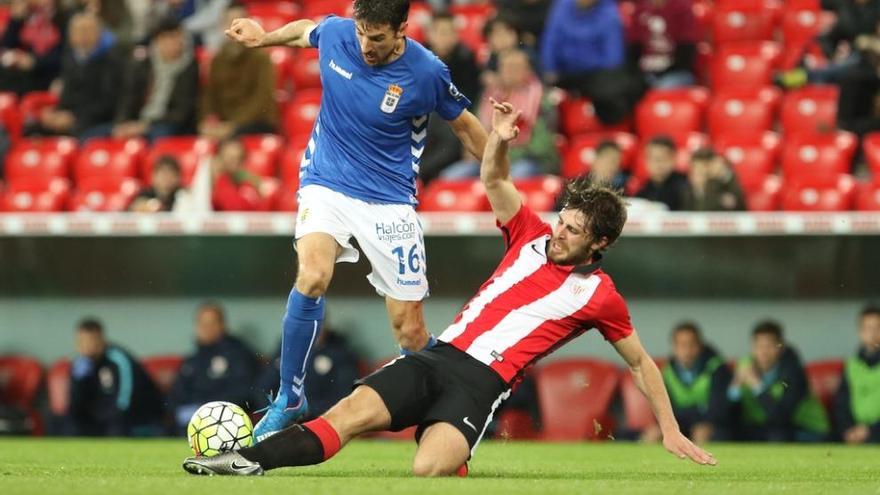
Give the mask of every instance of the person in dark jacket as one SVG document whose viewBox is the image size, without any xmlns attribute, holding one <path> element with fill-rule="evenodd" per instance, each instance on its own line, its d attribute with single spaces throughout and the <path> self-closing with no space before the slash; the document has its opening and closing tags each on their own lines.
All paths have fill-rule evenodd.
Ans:
<svg viewBox="0 0 880 495">
<path fill-rule="evenodd" d="M 630 62 L 644 74 L 649 85 L 656 89 L 662 89 L 694 85 L 695 79 L 694 72 L 697 50 L 696 46 L 701 37 L 693 11 L 691 0 L 641 0 L 636 3 L 629 34 L 628 55 Z"/>
<path fill-rule="evenodd" d="M 140 436 L 160 433 L 163 414 L 163 404 L 160 392 L 141 364 L 127 351 L 106 341 L 102 323 L 94 318 L 86 318 L 78 324 L 76 332 L 76 350 L 78 355 L 73 362 L 71 372 L 70 405 L 67 420 L 75 436 Z"/>
<path fill-rule="evenodd" d="M 62 52 L 65 42 L 67 17 L 58 0 L 10 0 L 9 5 L 11 18 L 2 36 L 2 49 L 0 55 L 0 91 L 9 91 L 22 95 L 29 92 L 48 90 L 50 85 L 60 72 Z"/>
<path fill-rule="evenodd" d="M 743 440 L 779 442 L 794 441 L 822 441 L 830 431 L 829 421 L 821 403 L 811 394 L 801 360 L 796 351 L 784 341 L 782 327 L 774 321 L 765 321 L 758 324 L 752 332 L 752 353 L 738 362 L 733 381 L 728 391 L 728 397 L 739 405 L 739 435 Z"/>
<path fill-rule="evenodd" d="M 153 168 L 150 186 L 142 189 L 129 206 L 129 211 L 145 213 L 168 212 L 172 211 L 179 192 L 183 189 L 181 184 L 181 169 L 178 161 L 172 155 L 162 155 L 156 162 Z"/>
<path fill-rule="evenodd" d="M 847 360 L 840 387 L 835 398 L 835 419 L 844 441 L 849 444 L 880 443 L 880 307 L 868 306 L 860 313 L 859 332 L 860 346 L 856 355 Z"/>
<path fill-rule="evenodd" d="M 151 140 L 167 136 L 195 133 L 198 100 L 199 68 L 194 57 L 190 39 L 177 20 L 169 18 L 162 21 L 156 30 L 149 48 L 135 49 L 131 64 L 127 70 L 112 132 L 113 136 L 121 139 L 144 136 Z"/>
<path fill-rule="evenodd" d="M 665 385 L 669 394 L 675 416 L 683 432 L 697 444 L 711 441 L 724 441 L 730 438 L 729 424 L 730 420 L 730 402 L 727 396 L 727 391 L 732 379 L 732 373 L 716 350 L 705 342 L 698 326 L 691 322 L 682 322 L 674 328 L 671 337 L 672 355 L 667 363 L 663 366 L 662 373 Z M 659 427 L 642 433 L 642 440 L 658 441 L 661 439 Z"/>
<path fill-rule="evenodd" d="M 693 152 L 688 178 L 690 187 L 688 189 L 683 202 L 682 209 L 692 211 L 741 211 L 746 209 L 744 194 L 735 173 L 725 157 L 717 153 L 712 148 L 704 148 Z"/>
<path fill-rule="evenodd" d="M 195 331 L 197 348 L 195 353 L 187 357 L 181 366 L 179 374 L 172 387 L 169 397 L 170 404 L 178 431 L 184 431 L 192 415 L 202 404 L 212 401 L 226 401 L 234 403 L 247 410 L 258 374 L 259 366 L 255 353 L 243 342 L 227 332 L 225 313 L 222 307 L 216 303 L 204 303 L 196 311 Z"/>
<path fill-rule="evenodd" d="M 119 61 L 114 49 L 115 41 L 113 34 L 103 29 L 101 21 L 96 15 L 89 13 L 78 13 L 71 18 L 68 29 L 69 45 L 63 56 L 61 77 L 62 89 L 58 105 L 44 110 L 40 116 L 39 126 L 30 133 L 69 135 L 88 137 L 92 128 L 112 122 L 121 78 L 121 72 L 118 67 Z"/>
<path fill-rule="evenodd" d="M 496 3 L 499 9 L 499 16 L 510 19 L 514 26 L 520 33 L 522 42 L 527 46 L 536 46 L 542 35 L 552 1 L 550 0 L 498 0 Z"/>
<path fill-rule="evenodd" d="M 681 210 L 688 192 L 689 185 L 687 177 L 675 170 L 676 150 L 676 145 L 671 139 L 665 136 L 658 136 L 651 139 L 645 149 L 645 158 L 649 180 L 635 196 L 644 199 L 665 204 L 671 211 Z"/>
<path fill-rule="evenodd" d="M 337 402 L 349 394 L 353 384 L 360 376 L 358 356 L 349 344 L 345 336 L 335 331 L 325 324 L 315 344 L 308 366 L 305 382 L 305 392 L 309 400 L 309 409 L 306 418 L 313 418 L 321 415 Z M 273 397 L 278 385 L 278 375 L 280 368 L 280 345 L 272 365 L 262 372 L 259 380 L 258 393 L 253 399 L 258 403 L 263 402 L 267 394 Z"/>
</svg>

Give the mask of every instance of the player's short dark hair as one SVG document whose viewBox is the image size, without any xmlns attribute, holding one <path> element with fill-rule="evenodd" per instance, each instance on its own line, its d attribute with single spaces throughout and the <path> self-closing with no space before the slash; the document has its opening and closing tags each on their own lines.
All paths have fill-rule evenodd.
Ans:
<svg viewBox="0 0 880 495">
<path fill-rule="evenodd" d="M 77 331 L 81 331 L 93 333 L 103 334 L 104 327 L 101 321 L 95 317 L 88 316 L 79 321 L 76 327 Z"/>
<path fill-rule="evenodd" d="M 714 149 L 710 147 L 702 147 L 693 152 L 691 156 L 691 162 L 701 161 L 701 162 L 714 160 L 718 155 Z"/>
<path fill-rule="evenodd" d="M 179 163 L 175 157 L 171 155 L 161 155 L 156 161 L 152 168 L 154 173 L 162 169 L 165 169 L 173 172 L 180 176 L 181 172 L 181 168 Z"/>
<path fill-rule="evenodd" d="M 600 154 L 608 150 L 613 150 L 617 152 L 621 152 L 622 150 L 620 145 L 616 141 L 609 139 L 604 139 L 598 143 L 595 149 L 595 154 Z"/>
<path fill-rule="evenodd" d="M 702 333 L 701 329 L 695 322 L 691 321 L 684 321 L 679 323 L 674 327 L 671 335 L 673 338 L 678 334 L 684 332 L 688 332 L 693 334 L 699 343 L 703 343 Z"/>
<path fill-rule="evenodd" d="M 868 316 L 880 316 L 880 306 L 873 304 L 869 304 L 864 307 L 860 312 L 859 319 L 861 320 Z"/>
<path fill-rule="evenodd" d="M 409 0 L 354 0 L 353 6 L 355 19 L 361 21 L 370 26 L 376 26 L 389 25 L 393 31 L 397 31 L 403 23 L 407 21 L 410 5 Z"/>
<path fill-rule="evenodd" d="M 766 335 L 774 337 L 779 343 L 783 342 L 784 336 L 782 325 L 773 320 L 764 320 L 766 321 L 759 322 L 752 331 L 752 339 L 760 335 Z"/>
<path fill-rule="evenodd" d="M 155 38 L 163 34 L 182 31 L 183 26 L 180 20 L 176 17 L 172 15 L 166 15 L 157 21 L 152 33 L 152 37 Z"/>
<path fill-rule="evenodd" d="M 220 321 L 224 327 L 226 323 L 226 316 L 224 307 L 219 302 L 213 301 L 205 301 L 199 305 L 195 313 L 197 317 L 205 312 L 213 312 Z"/>
<path fill-rule="evenodd" d="M 603 250 L 611 246 L 620 236 L 627 218 L 626 205 L 619 192 L 607 186 L 593 183 L 588 179 L 579 179 L 568 182 L 562 209 L 579 210 L 587 220 L 585 227 L 596 243 L 605 237 L 608 242 Z"/>
<path fill-rule="evenodd" d="M 649 146 L 657 146 L 667 148 L 669 151 L 674 152 L 678 149 L 674 141 L 670 136 L 666 135 L 656 135 L 649 140 L 647 144 Z"/>
</svg>

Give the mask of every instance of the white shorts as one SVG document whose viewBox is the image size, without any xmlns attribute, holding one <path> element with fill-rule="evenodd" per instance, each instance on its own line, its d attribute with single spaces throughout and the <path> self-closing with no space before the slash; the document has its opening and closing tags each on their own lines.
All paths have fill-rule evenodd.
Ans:
<svg viewBox="0 0 880 495">
<path fill-rule="evenodd" d="M 299 190 L 299 209 L 297 218 L 295 238 L 299 239 L 311 233 L 325 233 L 332 236 L 343 249 L 336 262 L 358 262 L 360 252 L 351 245 L 351 237 L 355 238 L 371 265 L 373 271 L 366 277 L 381 296 L 387 296 L 404 301 L 419 301 L 427 297 L 429 292 L 426 274 L 426 260 L 422 227 L 413 206 L 409 205 L 368 203 L 348 196 L 319 185 L 307 185 Z"/>
</svg>

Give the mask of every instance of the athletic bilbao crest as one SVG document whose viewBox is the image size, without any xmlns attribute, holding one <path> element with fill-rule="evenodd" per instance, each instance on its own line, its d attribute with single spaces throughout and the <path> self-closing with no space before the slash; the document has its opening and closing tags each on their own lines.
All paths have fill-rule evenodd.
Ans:
<svg viewBox="0 0 880 495">
<path fill-rule="evenodd" d="M 384 112 L 389 114 L 394 112 L 399 102 L 403 92 L 402 88 L 395 84 L 391 84 L 388 88 L 383 99 L 380 109 Z"/>
</svg>

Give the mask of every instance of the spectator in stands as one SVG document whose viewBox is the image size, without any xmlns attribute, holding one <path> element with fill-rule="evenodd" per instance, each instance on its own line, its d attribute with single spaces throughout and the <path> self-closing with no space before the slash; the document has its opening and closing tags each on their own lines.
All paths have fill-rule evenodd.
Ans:
<svg viewBox="0 0 880 495">
<path fill-rule="evenodd" d="M 319 416 L 341 399 L 348 395 L 355 380 L 360 377 L 358 356 L 352 348 L 345 337 L 325 324 L 315 344 L 308 366 L 305 382 L 305 393 L 308 398 L 308 417 L 313 418 Z M 280 347 L 272 364 L 261 373 L 258 386 L 259 396 L 254 397 L 255 404 L 264 402 L 267 394 L 273 397 L 277 388 L 280 365 Z"/>
<path fill-rule="evenodd" d="M 0 54 L 0 91 L 14 92 L 20 95 L 34 91 L 46 91 L 60 72 L 62 53 L 66 34 L 67 18 L 64 11 L 60 6 L 58 0 L 11 0 L 9 5 L 10 19 L 2 38 L 2 54 Z"/>
<path fill-rule="evenodd" d="M 167 155 L 160 157 L 153 167 L 151 182 L 150 186 L 140 191 L 129 207 L 130 211 L 145 213 L 166 212 L 172 211 L 178 194 L 182 189 L 180 165 L 173 156 Z"/>
<path fill-rule="evenodd" d="M 838 392 L 835 398 L 835 418 L 844 441 L 849 444 L 880 443 L 880 307 L 868 306 L 861 311 L 859 325 L 859 339 L 860 345 L 857 355 L 848 359 Z"/>
<path fill-rule="evenodd" d="M 461 92 L 472 102 L 477 102 L 480 91 L 479 67 L 472 51 L 460 41 L 455 27 L 454 18 L 451 14 L 444 12 L 434 15 L 427 33 L 427 47 L 445 63 L 449 69 L 452 79 Z"/>
<path fill-rule="evenodd" d="M 133 18 L 129 9 L 129 5 L 126 1 L 118 0 L 77 0 L 81 10 L 98 16 L 101 20 L 104 26 L 110 30 L 121 47 L 128 47 L 132 46 L 134 42 L 138 41 L 134 36 Z"/>
<path fill-rule="evenodd" d="M 177 20 L 166 17 L 155 30 L 149 48 L 135 49 L 130 65 L 126 71 L 112 135 L 117 138 L 145 137 L 151 140 L 172 135 L 194 133 L 198 96 L 199 72 L 189 38 Z"/>
<path fill-rule="evenodd" d="M 695 80 L 693 71 L 696 58 L 696 45 L 700 38 L 698 27 L 693 13 L 691 0 L 639 0 L 636 5 L 629 34 L 629 59 L 645 76 L 649 85 L 654 88 L 671 88 L 692 85 Z"/>
<path fill-rule="evenodd" d="M 745 210 L 745 201 L 742 189 L 731 167 L 725 157 L 718 154 L 711 148 L 704 148 L 694 152 L 691 158 L 691 163 L 688 176 L 690 186 L 687 190 L 683 205 L 683 210 L 698 211 L 740 211 Z"/>
<path fill-rule="evenodd" d="M 669 210 L 676 211 L 682 209 L 685 198 L 688 193 L 688 180 L 686 176 L 676 171 L 676 146 L 670 137 L 663 136 L 656 136 L 650 140 L 645 148 L 645 159 L 648 175 L 648 182 L 637 192 L 636 196 L 651 201 L 665 204 Z"/>
<path fill-rule="evenodd" d="M 259 369 L 259 364 L 255 354 L 244 342 L 233 336 L 228 334 L 224 309 L 217 303 L 208 302 L 203 304 L 197 309 L 195 323 L 196 352 L 185 358 L 169 395 L 169 401 L 178 431 L 184 431 L 192 415 L 199 406 L 207 402 L 220 400 L 234 403 L 247 410 Z"/>
<path fill-rule="evenodd" d="M 861 136 L 873 131 L 880 130 L 880 77 L 878 73 L 880 69 L 880 29 L 869 35 L 860 35 L 855 42 L 855 47 L 860 53 L 859 62 L 852 67 L 842 72 L 837 78 L 840 89 L 837 114 L 839 127 L 855 133 Z"/>
<path fill-rule="evenodd" d="M 548 0 L 500 0 L 496 2 L 499 9 L 499 16 L 509 19 L 514 27 L 520 34 L 520 38 L 524 45 L 536 48 L 542 35 L 552 1 Z"/>
<path fill-rule="evenodd" d="M 275 133 L 278 124 L 279 112 L 275 97 L 276 74 L 268 53 L 260 50 L 252 50 L 231 39 L 227 39 L 212 60 L 208 81 L 204 88 L 199 129 L 201 135 L 217 140 L 223 140 L 234 136 L 246 134 Z M 226 9 L 225 24 L 219 27 L 224 30 L 237 18 L 247 17 L 247 11 L 240 3 L 233 3 Z"/>
<path fill-rule="evenodd" d="M 823 406 L 810 392 L 804 368 L 796 351 L 784 341 L 782 327 L 774 321 L 765 321 L 758 324 L 752 332 L 752 355 L 743 358 L 738 362 L 732 383 L 728 391 L 728 397 L 739 405 L 739 435 L 743 440 L 776 442 L 795 441 L 822 441 L 829 432 L 829 422 Z"/>
<path fill-rule="evenodd" d="M 161 396 L 155 384 L 140 363 L 128 352 L 118 346 L 108 343 L 105 337 L 103 323 L 93 318 L 86 318 L 78 324 L 76 332 L 76 357 L 72 363 L 71 374 L 70 401 L 68 420 L 72 434 L 79 436 L 119 436 L 128 435 L 141 436 L 161 433 L 160 423 L 163 413 Z"/>
<path fill-rule="evenodd" d="M 262 184 L 262 179 L 245 168 L 245 161 L 247 152 L 242 142 L 236 139 L 229 139 L 220 143 L 216 154 L 212 161 L 212 170 L 214 180 L 212 194 L 212 203 L 215 211 L 252 211 L 261 209 L 263 199 L 260 192 Z"/>
<path fill-rule="evenodd" d="M 616 2 L 612 0 L 555 0 L 541 41 L 541 57 L 545 82 L 574 92 L 592 100 L 599 120 L 607 125 L 621 122 L 631 113 L 643 90 L 641 76 L 635 77 L 626 67 L 623 29 Z"/>
<path fill-rule="evenodd" d="M 675 416 L 683 432 L 696 443 L 705 443 L 709 441 L 722 441 L 730 439 L 730 402 L 727 396 L 727 391 L 732 379 L 731 372 L 718 352 L 705 342 L 698 326 L 691 322 L 682 322 L 674 328 L 671 336 L 672 354 L 668 362 L 663 367 L 662 371 L 664 382 L 669 394 Z M 659 442 L 662 438 L 659 427 L 655 426 L 642 433 L 642 441 Z"/>
<path fill-rule="evenodd" d="M 555 106 L 550 103 L 542 84 L 531 68 L 528 56 L 523 50 L 514 48 L 501 53 L 499 57 L 498 81 L 486 88 L 479 104 L 479 116 L 484 126 L 491 129 L 493 110 L 493 100 L 509 102 L 522 111 L 518 126 L 520 130 L 518 137 L 510 142 L 509 155 L 511 165 L 510 176 L 520 178 L 558 172 L 558 158 L 556 148 L 555 120 Z M 475 160 L 467 160 L 452 165 L 441 173 L 442 177 L 449 179 L 479 176 L 480 164 Z"/>
<path fill-rule="evenodd" d="M 622 151 L 619 145 L 613 140 L 603 140 L 597 146 L 595 150 L 595 157 L 590 167 L 589 177 L 592 181 L 605 184 L 617 190 L 623 190 L 629 178 L 629 174 L 624 171 L 622 165 Z"/>
<path fill-rule="evenodd" d="M 115 48 L 115 37 L 108 31 L 103 31 L 101 20 L 94 14 L 83 12 L 73 15 L 68 26 L 69 45 L 63 56 L 61 78 L 62 87 L 58 106 L 44 108 L 39 117 L 39 125 L 27 132 L 41 134 L 73 135 L 87 140 L 94 132 L 103 133 L 112 120 L 119 92 L 121 73 L 118 67 L 119 58 Z"/>
</svg>

